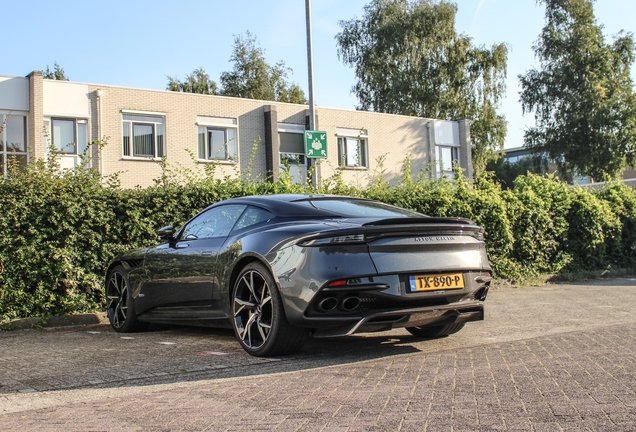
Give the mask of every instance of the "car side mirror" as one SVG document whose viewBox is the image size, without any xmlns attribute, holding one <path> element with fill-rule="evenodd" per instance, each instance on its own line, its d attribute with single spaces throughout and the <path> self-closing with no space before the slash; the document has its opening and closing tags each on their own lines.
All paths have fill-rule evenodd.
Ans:
<svg viewBox="0 0 636 432">
<path fill-rule="evenodd" d="M 165 226 L 157 231 L 157 240 L 162 241 L 162 240 L 166 240 L 168 241 L 173 239 L 174 231 L 174 227 L 172 226 Z"/>
</svg>

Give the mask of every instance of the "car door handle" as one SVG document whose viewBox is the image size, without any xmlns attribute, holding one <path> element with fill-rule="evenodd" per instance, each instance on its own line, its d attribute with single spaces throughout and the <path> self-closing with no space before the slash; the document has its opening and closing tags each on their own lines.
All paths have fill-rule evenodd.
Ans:
<svg viewBox="0 0 636 432">
<path fill-rule="evenodd" d="M 185 248 L 189 246 L 189 244 L 179 243 L 176 245 L 177 250 L 178 249 L 180 249 Z"/>
</svg>

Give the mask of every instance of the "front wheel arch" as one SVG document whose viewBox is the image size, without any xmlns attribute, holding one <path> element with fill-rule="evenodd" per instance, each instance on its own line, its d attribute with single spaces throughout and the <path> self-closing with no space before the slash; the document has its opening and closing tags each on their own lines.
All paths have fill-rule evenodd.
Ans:
<svg viewBox="0 0 636 432">
<path fill-rule="evenodd" d="M 108 267 L 105 273 L 104 280 L 105 284 L 108 280 L 108 276 L 113 269 L 118 266 L 122 266 L 127 272 L 131 270 L 132 268 L 125 259 L 118 259 L 118 260 L 111 262 Z"/>
<path fill-rule="evenodd" d="M 122 261 L 115 261 L 111 263 L 110 264 L 105 273 L 104 278 L 104 283 L 105 285 L 108 281 L 108 277 L 112 270 L 116 267 L 120 265 L 124 266 Z"/>
<path fill-rule="evenodd" d="M 145 330 L 149 324 L 138 321 L 130 289 L 131 287 L 128 277 L 129 265 L 116 264 L 111 266 L 107 274 L 105 286 L 106 312 L 112 328 L 116 331 L 121 333 L 136 332 Z"/>
</svg>

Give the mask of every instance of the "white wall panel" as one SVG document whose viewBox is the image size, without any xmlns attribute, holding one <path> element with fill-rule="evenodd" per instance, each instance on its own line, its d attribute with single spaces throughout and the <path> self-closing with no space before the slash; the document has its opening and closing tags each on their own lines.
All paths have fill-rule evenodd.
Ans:
<svg viewBox="0 0 636 432">
<path fill-rule="evenodd" d="M 85 118 L 89 116 L 89 85 L 44 79 L 43 82 L 43 115 L 48 116 L 83 117 Z"/>
<path fill-rule="evenodd" d="M 29 111 L 29 79 L 22 77 L 4 77 L 0 76 L 0 109 L 7 110 L 12 110 Z"/>
<path fill-rule="evenodd" d="M 455 121 L 451 121 L 435 120 L 434 133 L 435 144 L 438 145 L 454 146 L 459 147 L 460 145 L 459 132 L 459 124 Z"/>
</svg>

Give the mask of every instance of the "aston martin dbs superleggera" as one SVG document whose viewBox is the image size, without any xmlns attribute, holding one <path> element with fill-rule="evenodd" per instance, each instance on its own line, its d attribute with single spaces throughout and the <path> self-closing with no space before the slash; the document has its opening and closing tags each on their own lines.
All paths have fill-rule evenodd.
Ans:
<svg viewBox="0 0 636 432">
<path fill-rule="evenodd" d="M 404 327 L 415 336 L 426 338 L 443 337 L 461 330 L 466 322 L 484 319 L 483 304 L 491 282 L 491 270 L 486 254 L 482 228 L 465 219 L 433 217 L 375 201 L 351 197 L 307 195 L 272 195 L 237 198 L 219 202 L 203 210 L 178 230 L 168 225 L 157 232 L 160 245 L 123 254 L 110 263 L 106 277 L 107 313 L 112 327 L 119 332 L 141 331 L 150 322 L 232 327 L 242 347 L 253 356 L 285 355 L 299 349 L 307 336 L 332 337 Z"/>
</svg>

